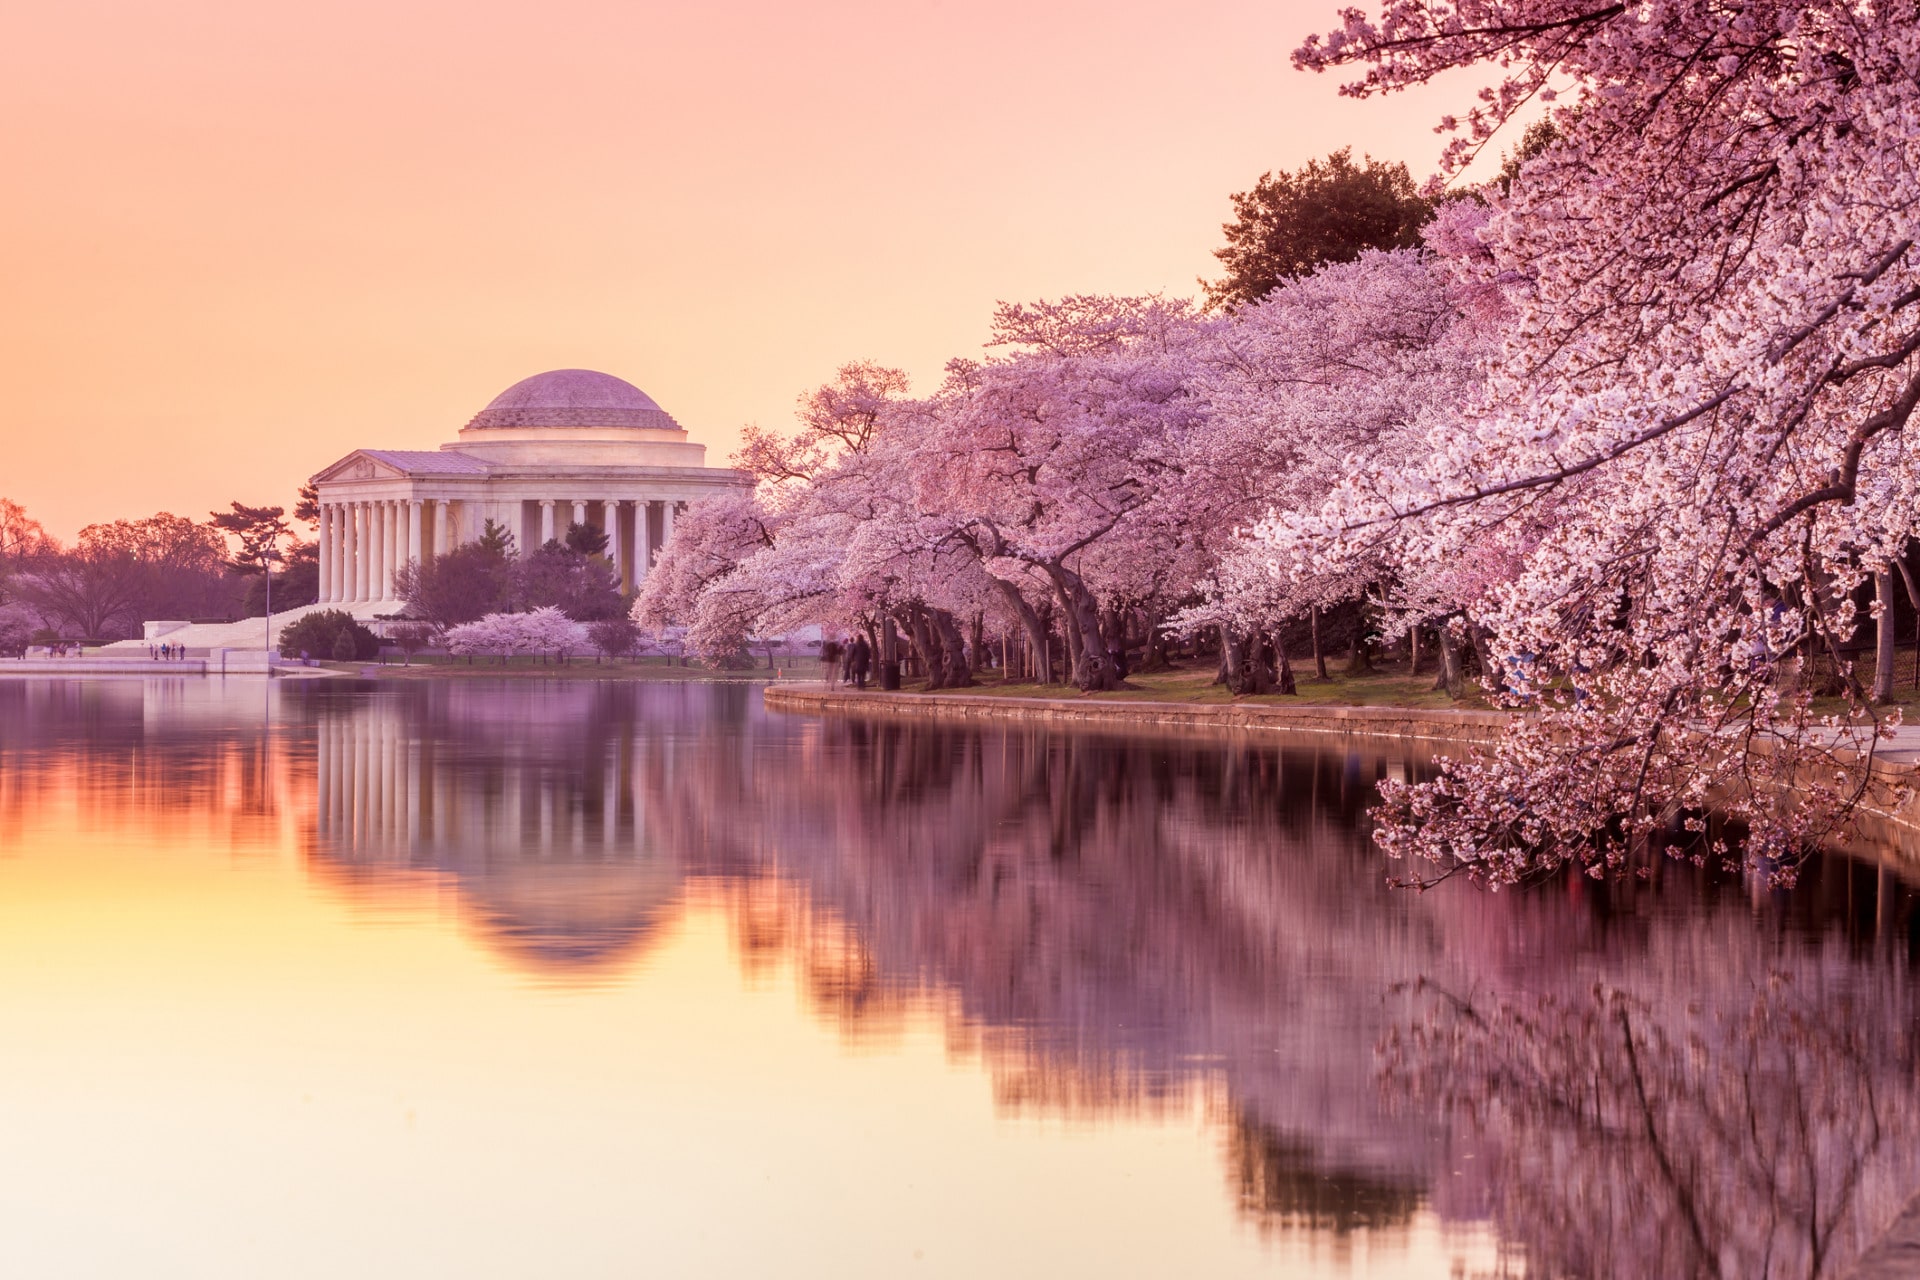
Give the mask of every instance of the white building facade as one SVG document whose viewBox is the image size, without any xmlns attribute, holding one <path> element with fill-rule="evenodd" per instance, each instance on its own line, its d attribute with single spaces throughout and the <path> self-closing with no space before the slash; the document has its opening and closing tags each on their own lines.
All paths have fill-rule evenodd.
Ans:
<svg viewBox="0 0 1920 1280">
<path fill-rule="evenodd" d="M 489 520 L 511 532 L 521 555 L 565 534 L 569 524 L 588 524 L 608 536 L 607 556 L 626 591 L 636 591 L 687 503 L 753 483 L 742 471 L 705 466 L 705 446 L 692 442 L 678 422 L 640 389 L 612 375 L 586 370 L 556 370 L 522 380 L 494 399 L 439 451 L 357 450 L 313 477 L 320 504 L 320 602 L 364 613 L 397 611 L 396 579 L 401 569 L 478 539 Z"/>
</svg>

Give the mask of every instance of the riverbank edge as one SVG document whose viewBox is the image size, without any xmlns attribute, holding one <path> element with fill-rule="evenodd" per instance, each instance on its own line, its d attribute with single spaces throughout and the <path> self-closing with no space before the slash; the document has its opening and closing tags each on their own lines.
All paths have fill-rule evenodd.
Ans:
<svg viewBox="0 0 1920 1280">
<path fill-rule="evenodd" d="M 1231 730 L 1345 737 L 1389 738 L 1437 746 L 1473 746 L 1497 740 L 1510 719 L 1505 712 L 1376 706 L 1348 707 L 1318 705 L 1211 704 L 1152 701 L 1108 701 L 1086 698 L 995 697 L 952 693 L 899 693 L 837 689 L 777 682 L 764 689 L 765 706 L 777 711 L 971 721 L 994 720 L 1044 721 L 1051 724 L 1118 728 Z"/>
<path fill-rule="evenodd" d="M 1165 702 L 855 691 L 776 682 L 766 687 L 762 696 L 768 710 L 790 713 L 846 715 L 915 721 L 1024 722 L 1111 732 L 1153 732 L 1205 737 L 1237 733 L 1288 736 L 1324 744 L 1327 739 L 1362 739 L 1419 746 L 1437 756 L 1458 755 L 1497 740 L 1510 721 L 1510 713 L 1486 710 L 1251 704 L 1196 704 Z M 1845 846 L 1850 855 L 1892 866 L 1908 877 L 1920 875 L 1920 772 L 1911 761 L 1876 758 L 1866 797 L 1856 815 L 1858 839 Z"/>
</svg>

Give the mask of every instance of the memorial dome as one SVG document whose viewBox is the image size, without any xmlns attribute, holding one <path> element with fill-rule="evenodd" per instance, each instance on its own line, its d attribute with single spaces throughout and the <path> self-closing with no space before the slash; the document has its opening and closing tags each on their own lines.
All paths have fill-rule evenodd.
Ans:
<svg viewBox="0 0 1920 1280">
<path fill-rule="evenodd" d="M 582 369 L 564 369 L 545 372 L 523 379 L 499 394 L 465 425 L 467 430 L 543 428 L 593 428 L 608 427 L 680 431 L 680 425 L 647 394 L 624 380 L 605 373 Z"/>
</svg>

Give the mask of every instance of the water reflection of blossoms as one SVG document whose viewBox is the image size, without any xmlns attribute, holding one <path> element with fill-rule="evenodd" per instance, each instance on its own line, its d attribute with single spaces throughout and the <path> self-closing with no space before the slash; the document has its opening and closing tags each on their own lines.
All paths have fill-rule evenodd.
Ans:
<svg viewBox="0 0 1920 1280">
<path fill-rule="evenodd" d="M 1429 989 L 1422 1017 L 1389 1037 L 1387 1080 L 1413 1113 L 1445 1115 L 1454 1129 L 1483 1135 L 1484 1177 L 1502 1234 L 1551 1275 L 1819 1276 L 1836 1274 L 1870 1243 L 1920 1182 L 1920 1109 L 1916 1097 L 1920 1036 L 1906 974 L 1875 983 L 1849 966 L 1816 961 L 1784 969 L 1762 966 L 1712 991 L 1646 995 L 1596 981 L 1587 991 L 1475 1000 Z"/>
<path fill-rule="evenodd" d="M 1873 868 L 1839 861 L 1816 868 L 1791 896 L 1661 862 L 1645 886 L 1565 883 L 1528 895 L 1386 890 L 1361 825 L 1376 777 L 1418 775 L 1421 759 L 1382 751 L 1325 755 L 1277 748 L 866 723 L 751 721 L 730 729 L 692 728 L 677 745 L 679 769 L 649 773 L 641 792 L 650 838 L 721 888 L 750 970 L 791 963 L 820 1011 L 853 1037 L 891 1036 L 914 1004 L 945 1009 L 953 1050 L 981 1056 L 1003 1107 L 1083 1116 L 1188 1105 L 1198 1095 L 1222 1122 L 1229 1173 L 1242 1208 L 1277 1228 L 1397 1231 L 1424 1205 L 1457 1222 L 1489 1219 L 1539 1274 L 1766 1274 L 1766 1259 L 1795 1261 L 1794 1274 L 1829 1274 L 1853 1256 L 1916 1186 L 1913 964 L 1920 947 L 1913 893 Z M 1440 989 L 1470 993 L 1471 1006 L 1434 1003 Z"/>
<path fill-rule="evenodd" d="M 1791 1258 L 1793 1275 L 1833 1274 L 1920 1185 L 1913 975 L 1920 937 L 1913 892 L 1877 868 L 1837 861 L 1814 868 L 1792 895 L 1662 862 L 1647 885 L 1596 886 L 1574 879 L 1527 894 L 1389 892 L 1365 845 L 1361 816 L 1376 776 L 1418 774 L 1423 762 L 1375 750 L 1332 756 L 1276 749 L 845 722 L 814 726 L 797 769 L 759 770 L 746 807 L 722 780 L 697 822 L 760 848 L 762 865 L 804 888 L 814 915 L 847 922 L 867 946 L 867 969 L 904 986 L 950 989 L 959 1036 L 981 1049 L 1007 1106 L 1153 1107 L 1194 1087 L 1214 1091 L 1241 1205 L 1273 1224 L 1392 1228 L 1424 1202 L 1455 1221 L 1492 1218 L 1537 1274 L 1760 1274 Z M 1555 1062 L 1521 1032 L 1475 1042 L 1462 1009 L 1502 1009 L 1502 1027 L 1554 1031 Z M 1629 1021 L 1652 1126 L 1626 1124 L 1634 1055 L 1604 1038 Z M 1472 1005 L 1439 1018 L 1434 991 L 1469 992 Z M 1532 1079 L 1532 1113 L 1509 1093 Z"/>
<path fill-rule="evenodd" d="M 983 1062 L 1005 1110 L 1086 1117 L 1200 1107 L 1217 1120 L 1232 1195 L 1263 1230 L 1404 1233 L 1423 1210 L 1455 1223 L 1492 1222 L 1531 1274 L 1834 1275 L 1915 1188 L 1919 919 L 1913 892 L 1873 866 L 1835 861 L 1814 866 L 1791 894 L 1658 860 L 1644 885 L 1565 881 L 1525 893 L 1389 891 L 1363 825 L 1378 777 L 1419 778 L 1428 765 L 1416 752 L 1285 750 L 1269 745 L 769 717 L 746 688 L 568 683 L 521 687 L 434 684 L 381 689 L 340 685 L 281 691 L 273 710 L 175 687 L 0 693 L 0 830 L 67 786 L 96 823 L 213 813 L 237 844 L 293 825 L 310 873 L 363 909 L 447 903 L 501 961 L 544 982 L 607 982 L 625 975 L 691 894 L 724 909 L 748 976 L 791 970 L 818 1014 L 852 1041 L 883 1043 L 931 1014 L 943 1018 L 951 1051 Z"/>
</svg>

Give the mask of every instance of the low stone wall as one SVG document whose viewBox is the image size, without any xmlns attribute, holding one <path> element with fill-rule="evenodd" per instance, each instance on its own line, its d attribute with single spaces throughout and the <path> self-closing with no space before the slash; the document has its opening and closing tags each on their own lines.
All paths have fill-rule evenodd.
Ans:
<svg viewBox="0 0 1920 1280">
<path fill-rule="evenodd" d="M 0 659 L 0 677 L 17 676 L 62 676 L 82 678 L 109 676 L 199 676 L 207 674 L 208 662 L 199 658 L 165 661 L 125 658 L 82 657 L 78 658 L 30 658 L 22 660 Z"/>
<path fill-rule="evenodd" d="M 774 684 L 764 691 L 765 706 L 776 711 L 967 721 L 1044 721 L 1052 725 L 1093 727 L 1115 731 L 1163 730 L 1242 731 L 1339 738 L 1358 736 L 1395 739 L 1437 746 L 1469 746 L 1497 738 L 1507 722 L 1507 714 L 1495 711 L 1256 704 L 1200 704 L 1084 698 L 1053 699 L 970 695 L 863 692 L 806 685 Z"/>
<path fill-rule="evenodd" d="M 78 657 L 52 658 L 0 659 L 0 678 L 13 677 L 120 678 L 124 677 L 245 675 L 259 677 L 269 674 L 269 657 L 260 649 L 219 648 L 182 659 L 152 659 L 146 655 L 102 650 Z M 287 666 L 278 657 L 273 660 L 273 674 L 279 674 Z"/>
</svg>

